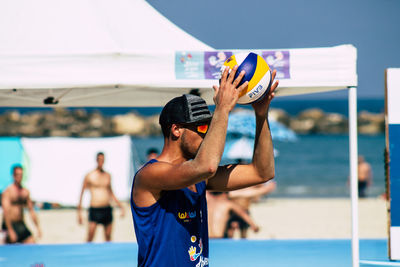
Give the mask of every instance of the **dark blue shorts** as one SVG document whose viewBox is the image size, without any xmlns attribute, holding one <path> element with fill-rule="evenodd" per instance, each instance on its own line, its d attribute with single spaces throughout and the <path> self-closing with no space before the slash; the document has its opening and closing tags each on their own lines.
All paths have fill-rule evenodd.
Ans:
<svg viewBox="0 0 400 267">
<path fill-rule="evenodd" d="M 18 221 L 16 222 L 12 222 L 12 227 L 14 230 L 17 236 L 17 239 L 16 243 L 21 243 L 27 239 L 29 237 L 33 235 L 31 233 L 23 221 Z M 2 225 L 2 230 L 8 231 L 7 230 L 7 228 L 4 221 Z M 9 237 L 7 233 L 6 241 L 7 243 L 11 243 L 9 239 Z"/>
<path fill-rule="evenodd" d="M 90 207 L 89 210 L 89 220 L 90 222 L 94 222 L 98 224 L 108 225 L 108 224 L 112 223 L 113 218 L 112 213 L 112 207 L 108 206 L 109 207 Z"/>
</svg>

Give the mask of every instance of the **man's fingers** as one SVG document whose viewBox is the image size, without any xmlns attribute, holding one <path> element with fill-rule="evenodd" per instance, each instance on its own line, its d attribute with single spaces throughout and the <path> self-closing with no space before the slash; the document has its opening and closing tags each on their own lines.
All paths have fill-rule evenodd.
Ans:
<svg viewBox="0 0 400 267">
<path fill-rule="evenodd" d="M 214 91 L 213 100 L 216 105 L 217 103 L 217 97 L 219 90 L 219 86 L 214 85 L 213 87 Z"/>
<path fill-rule="evenodd" d="M 241 92 L 247 89 L 248 85 L 248 81 L 244 82 L 238 89 L 238 94 L 240 95 Z"/>
<path fill-rule="evenodd" d="M 275 70 L 272 71 L 271 79 L 273 82 L 276 76 L 277 71 Z"/>
<path fill-rule="evenodd" d="M 233 84 L 235 87 L 236 88 L 237 88 L 240 82 L 243 78 L 245 74 L 245 73 L 244 69 L 243 71 L 241 71 L 237 78 L 234 80 Z"/>
<path fill-rule="evenodd" d="M 229 66 L 226 66 L 222 74 L 221 79 L 220 85 L 221 87 L 225 85 L 229 72 L 230 69 Z"/>
<path fill-rule="evenodd" d="M 279 80 L 278 80 L 274 82 L 276 75 L 277 71 L 276 73 L 276 70 L 273 70 L 271 77 L 271 80 L 273 83 L 270 89 L 271 94 L 273 92 L 274 92 L 278 85 L 279 84 Z"/>
<path fill-rule="evenodd" d="M 275 83 L 271 86 L 270 91 L 268 94 L 268 101 L 271 101 L 275 96 L 275 90 L 279 84 L 279 83 L 278 79 L 276 82 L 275 80 Z"/>
<path fill-rule="evenodd" d="M 235 76 L 236 72 L 238 68 L 238 67 L 236 64 L 232 69 L 230 73 L 229 74 L 227 81 L 230 85 L 231 84 L 233 83 L 233 80 Z"/>
<path fill-rule="evenodd" d="M 272 93 L 269 97 L 269 101 L 270 101 L 275 97 L 275 93 Z"/>
<path fill-rule="evenodd" d="M 278 86 L 279 84 L 279 80 L 278 80 L 276 81 L 275 82 L 271 87 L 270 90 L 270 93 L 273 93 Z"/>
<path fill-rule="evenodd" d="M 218 94 L 219 90 L 219 86 L 215 85 L 213 85 L 214 93 L 214 97 Z"/>
</svg>

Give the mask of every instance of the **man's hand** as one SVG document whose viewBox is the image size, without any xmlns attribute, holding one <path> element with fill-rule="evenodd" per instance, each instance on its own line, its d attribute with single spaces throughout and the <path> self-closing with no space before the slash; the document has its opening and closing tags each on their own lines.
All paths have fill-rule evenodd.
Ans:
<svg viewBox="0 0 400 267">
<path fill-rule="evenodd" d="M 121 206 L 120 209 L 120 216 L 122 219 L 125 215 L 125 211 L 124 207 Z"/>
<path fill-rule="evenodd" d="M 9 229 L 11 230 L 8 230 L 8 236 L 9 240 L 11 243 L 15 243 L 17 241 L 17 237 L 16 233 L 13 229 Z"/>
<path fill-rule="evenodd" d="M 78 211 L 78 224 L 82 225 L 83 223 L 83 221 L 82 216 L 80 211 Z"/>
<path fill-rule="evenodd" d="M 274 92 L 277 87 L 279 83 L 279 81 L 274 81 L 276 75 L 276 71 L 275 69 L 272 73 L 271 78 L 272 79 L 271 83 L 271 87 L 269 92 L 264 97 L 264 98 L 259 101 L 256 101 L 256 102 L 252 104 L 253 109 L 254 109 L 257 116 L 259 116 L 266 117 L 268 112 L 269 107 L 272 99 L 274 98 L 275 94 Z"/>
<path fill-rule="evenodd" d="M 254 225 L 251 227 L 252 229 L 255 233 L 259 232 L 260 228 L 258 225 Z"/>
<path fill-rule="evenodd" d="M 38 226 L 37 230 L 37 234 L 39 239 L 42 237 L 42 233 L 40 228 Z"/>
<path fill-rule="evenodd" d="M 221 79 L 220 86 L 213 85 L 214 91 L 214 103 L 216 104 L 216 108 L 221 107 L 226 107 L 229 112 L 233 109 L 238 99 L 241 92 L 249 86 L 247 81 L 238 87 L 239 84 L 244 76 L 246 72 L 242 71 L 235 80 L 233 79 L 239 66 L 235 65 L 230 74 L 229 71 L 230 67 L 226 67 L 222 75 Z"/>
</svg>

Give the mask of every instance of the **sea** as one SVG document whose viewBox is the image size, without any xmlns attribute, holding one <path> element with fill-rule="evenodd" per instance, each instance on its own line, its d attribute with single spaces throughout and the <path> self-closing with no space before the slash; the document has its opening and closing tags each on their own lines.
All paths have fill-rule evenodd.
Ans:
<svg viewBox="0 0 400 267">
<path fill-rule="evenodd" d="M 318 198 L 346 197 L 350 196 L 349 179 L 349 135 L 312 135 L 297 135 L 297 140 L 292 142 L 274 141 L 274 148 L 279 152 L 275 159 L 276 167 L 276 177 L 277 189 L 269 196 L 274 197 L 297 198 L 307 198 L 311 197 Z M 385 145 L 385 137 L 383 133 L 378 135 L 358 135 L 358 148 L 359 154 L 364 156 L 366 161 L 371 165 L 373 176 L 373 182 L 367 191 L 368 197 L 380 197 L 385 191 L 384 151 Z M 348 99 L 280 100 L 276 101 L 272 102 L 271 106 L 285 110 L 288 114 L 295 116 L 308 108 L 318 108 L 326 112 L 348 115 Z M 141 161 L 145 161 L 145 151 L 151 147 L 162 148 L 163 142 L 162 137 L 150 138 L 133 138 L 134 149 Z M 373 113 L 384 113 L 384 99 L 364 99 L 358 101 L 358 111 L 367 111 Z M 149 116 L 151 111 L 147 110 Z M 225 161 L 224 164 L 230 163 Z"/>
<path fill-rule="evenodd" d="M 278 152 L 275 159 L 276 165 L 276 174 L 275 179 L 278 189 L 269 196 L 274 197 L 304 198 L 309 197 L 321 198 L 332 197 L 348 197 L 350 193 L 349 182 L 349 142 L 348 135 L 298 135 L 296 141 L 274 141 L 274 147 Z M 366 160 L 371 165 L 373 174 L 373 182 L 367 193 L 368 197 L 380 197 L 385 191 L 385 182 L 384 159 L 385 137 L 383 133 L 378 135 L 358 135 L 358 146 L 359 154 L 364 156 Z M 282 100 L 278 98 L 272 102 L 271 107 L 285 110 L 288 114 L 295 116 L 304 110 L 312 108 L 318 108 L 326 112 L 338 113 L 347 116 L 348 112 L 348 104 L 347 99 L 296 99 Z M 163 143 L 162 137 L 132 137 L 132 144 L 133 157 L 139 167 L 145 160 L 145 154 L 148 148 L 155 147 L 161 150 Z M 159 113 L 162 108 L 84 108 L 89 112 L 97 111 L 106 116 L 127 113 L 133 110 L 143 116 L 151 116 Z M 384 113 L 384 99 L 358 99 L 358 111 L 366 111 L 374 113 Z M 37 111 L 37 108 L 17 108 L 22 113 Z M 0 108 L 1 114 L 15 108 Z M 42 109 L 42 111 L 52 111 L 48 108 Z"/>
</svg>

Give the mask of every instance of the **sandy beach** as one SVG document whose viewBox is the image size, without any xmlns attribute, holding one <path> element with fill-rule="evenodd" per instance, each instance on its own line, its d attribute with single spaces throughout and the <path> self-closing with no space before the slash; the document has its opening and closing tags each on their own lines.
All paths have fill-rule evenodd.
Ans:
<svg viewBox="0 0 400 267">
<path fill-rule="evenodd" d="M 249 232 L 249 239 L 334 239 L 351 238 L 351 204 L 350 199 L 342 198 L 309 198 L 303 199 L 281 198 L 270 198 L 252 205 L 251 214 L 261 229 L 258 233 Z M 42 238 L 38 239 L 38 243 L 43 244 L 84 243 L 86 238 L 87 222 L 83 225 L 78 225 L 76 210 L 72 209 L 54 209 L 52 210 L 39 210 L 38 214 L 43 233 Z M 387 238 L 388 233 L 387 226 L 387 213 L 386 201 L 379 198 L 369 198 L 359 200 L 359 232 L 360 238 Z M 114 215 L 113 242 L 136 242 L 130 210 L 126 202 L 126 215 L 121 219 L 119 209 L 114 209 Z M 103 230 L 100 226 L 96 233 L 95 242 L 104 242 Z M 26 214 L 27 225 L 33 229 L 30 217 Z"/>
</svg>

